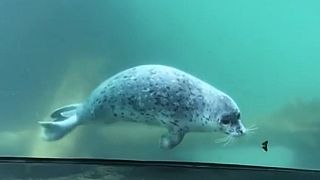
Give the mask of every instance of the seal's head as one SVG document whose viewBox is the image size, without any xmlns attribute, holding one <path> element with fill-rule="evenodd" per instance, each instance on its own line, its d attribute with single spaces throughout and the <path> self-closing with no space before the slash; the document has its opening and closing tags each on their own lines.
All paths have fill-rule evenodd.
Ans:
<svg viewBox="0 0 320 180">
<path fill-rule="evenodd" d="M 222 115 L 218 120 L 219 126 L 222 131 L 229 135 L 234 136 L 240 136 L 245 134 L 246 133 L 246 129 L 242 123 L 240 117 L 240 111 L 236 111 L 236 112 L 227 113 Z"/>
<path fill-rule="evenodd" d="M 225 133 L 234 137 L 240 136 L 245 134 L 246 133 L 246 129 L 242 123 L 241 120 L 240 110 L 236 103 L 229 97 L 228 96 L 224 96 L 221 98 L 222 100 L 220 112 L 217 118 L 218 118 L 217 121 L 219 129 Z"/>
</svg>

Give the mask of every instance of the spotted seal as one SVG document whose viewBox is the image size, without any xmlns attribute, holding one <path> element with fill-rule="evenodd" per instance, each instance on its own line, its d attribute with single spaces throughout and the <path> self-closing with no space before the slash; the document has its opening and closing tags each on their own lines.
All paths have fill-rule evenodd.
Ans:
<svg viewBox="0 0 320 180">
<path fill-rule="evenodd" d="M 39 122 L 43 130 L 43 138 L 48 141 L 59 140 L 80 124 L 86 124 L 92 122 L 98 122 L 111 123 L 119 121 L 128 121 L 161 126 L 167 129 L 167 133 L 162 135 L 160 139 L 160 147 L 164 149 L 170 149 L 176 147 L 183 139 L 186 133 L 191 132 L 204 132 L 221 131 L 233 137 L 241 136 L 246 133 L 246 129 L 240 119 L 240 109 L 231 97 L 207 83 L 185 72 L 170 66 L 160 65 L 142 65 L 133 67 L 118 73 L 101 83 L 91 94 L 84 103 L 78 104 L 73 104 L 59 108 L 51 114 L 52 121 L 43 121 Z"/>
</svg>

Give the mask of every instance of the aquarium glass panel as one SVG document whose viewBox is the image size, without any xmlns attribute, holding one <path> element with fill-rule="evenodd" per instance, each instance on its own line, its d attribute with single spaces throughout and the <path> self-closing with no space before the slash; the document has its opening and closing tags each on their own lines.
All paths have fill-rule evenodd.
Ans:
<svg viewBox="0 0 320 180">
<path fill-rule="evenodd" d="M 0 0 L 0 156 L 57 157 L 68 157 L 110 159 L 122 159 L 222 163 L 310 169 L 320 169 L 319 141 L 320 131 L 320 35 L 320 1 L 314 0 L 241 0 L 200 0 L 53 0 Z"/>
</svg>

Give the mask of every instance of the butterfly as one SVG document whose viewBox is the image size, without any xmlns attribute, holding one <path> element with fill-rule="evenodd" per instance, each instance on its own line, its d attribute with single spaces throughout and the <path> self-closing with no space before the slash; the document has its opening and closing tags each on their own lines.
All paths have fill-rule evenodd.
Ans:
<svg viewBox="0 0 320 180">
<path fill-rule="evenodd" d="M 262 149 L 267 152 L 268 150 L 268 139 L 266 142 L 265 140 L 262 144 Z"/>
</svg>

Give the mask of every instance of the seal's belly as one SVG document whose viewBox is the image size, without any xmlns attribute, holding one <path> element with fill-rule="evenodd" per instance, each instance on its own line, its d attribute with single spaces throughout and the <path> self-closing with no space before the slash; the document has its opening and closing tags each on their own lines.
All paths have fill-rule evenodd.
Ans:
<svg viewBox="0 0 320 180">
<path fill-rule="evenodd" d="M 207 90 L 201 81 L 181 71 L 163 66 L 157 65 L 146 65 L 126 70 L 120 73 L 107 80 L 96 89 L 89 98 L 85 106 L 90 120 L 109 121 L 116 120 L 121 120 L 147 123 L 152 124 L 172 125 L 173 124 L 188 124 L 198 122 L 202 118 L 201 123 L 209 123 L 210 116 L 203 113 L 210 110 L 206 109 L 208 101 L 204 98 Z"/>
</svg>

